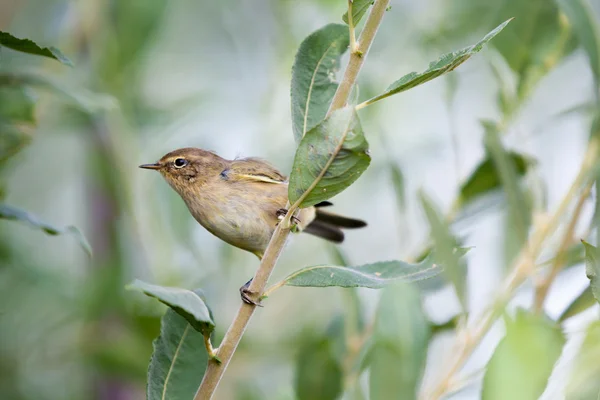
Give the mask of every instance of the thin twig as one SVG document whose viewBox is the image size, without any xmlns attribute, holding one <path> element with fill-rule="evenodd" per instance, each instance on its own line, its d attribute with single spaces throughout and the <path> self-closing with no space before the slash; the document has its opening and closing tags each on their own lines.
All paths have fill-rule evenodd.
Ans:
<svg viewBox="0 0 600 400">
<path fill-rule="evenodd" d="M 584 205 L 591 191 L 594 182 L 590 182 L 580 196 L 558 251 L 554 259 L 553 260 L 550 272 L 545 278 L 540 280 L 536 286 L 534 298 L 534 311 L 540 314 L 543 310 L 544 303 L 552 283 L 563 268 L 566 262 L 566 254 L 569 247 L 573 242 L 573 235 Z"/>
<path fill-rule="evenodd" d="M 369 49 L 371 45 L 390 0 L 376 0 L 362 31 L 359 40 L 357 52 L 351 52 L 350 59 L 342 80 L 336 92 L 329 108 L 328 115 L 334 111 L 345 106 L 352 88 L 356 82 L 357 77 L 361 69 Z"/>
<path fill-rule="evenodd" d="M 211 399 L 234 353 L 257 306 L 243 303 L 240 307 L 236 316 L 228 329 L 216 354 L 221 363 L 210 359 L 201 384 L 193 400 L 206 400 Z M 376 0 L 370 13 L 360 37 L 359 49 L 363 55 L 359 57 L 356 53 L 352 53 L 342 81 L 335 94 L 329 109 L 328 114 L 344 106 L 347 102 L 352 88 L 356 82 L 357 77 L 368 51 L 380 24 L 388 4 L 390 0 Z M 250 291 L 257 294 L 256 299 L 260 298 L 285 244 L 287 238 L 290 232 L 290 220 L 295 210 L 291 208 L 275 230 L 255 275 L 249 288 Z"/>
</svg>

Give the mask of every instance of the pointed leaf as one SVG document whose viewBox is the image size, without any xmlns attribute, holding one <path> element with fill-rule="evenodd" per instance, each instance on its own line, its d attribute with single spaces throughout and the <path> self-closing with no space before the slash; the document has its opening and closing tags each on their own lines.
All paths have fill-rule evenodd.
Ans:
<svg viewBox="0 0 600 400">
<path fill-rule="evenodd" d="M 455 52 L 445 54 L 439 59 L 431 63 L 426 71 L 421 73 L 413 72 L 404 76 L 389 86 L 384 93 L 370 99 L 363 103 L 364 106 L 371 104 L 385 98 L 405 91 L 411 89 L 452 71 L 482 49 L 488 42 L 504 29 L 511 20 L 507 20 L 489 33 L 484 38 L 474 45 Z"/>
<path fill-rule="evenodd" d="M 517 74 L 518 80 L 517 95 L 520 100 L 525 99 L 537 82 L 558 64 L 574 49 L 572 29 L 561 15 L 556 1 L 548 0 L 502 0 L 494 2 L 492 7 L 490 0 L 455 0 L 444 11 L 444 30 L 435 32 L 434 42 L 441 43 L 476 34 L 488 28 L 489 24 L 497 24 L 509 18 L 515 18 L 509 29 L 490 43 L 502 56 L 510 68 Z"/>
<path fill-rule="evenodd" d="M 0 219 L 18 221 L 26 223 L 34 228 L 40 229 L 46 233 L 53 236 L 65 234 L 69 234 L 74 236 L 85 251 L 91 258 L 92 250 L 90 245 L 79 229 L 73 226 L 68 226 L 64 228 L 57 228 L 42 221 L 32 214 L 20 209 L 4 204 L 0 204 Z"/>
<path fill-rule="evenodd" d="M 301 44 L 296 56 L 292 70 L 291 91 L 291 107 L 293 131 L 296 142 L 300 142 L 304 135 L 322 121 L 325 117 L 332 99 L 339 84 L 335 80 L 335 74 L 339 68 L 341 56 L 345 53 L 349 45 L 348 27 L 340 24 L 329 24 L 308 36 Z"/>
<path fill-rule="evenodd" d="M 396 201 L 398 205 L 399 210 L 406 210 L 406 193 L 404 176 L 399 166 L 395 162 L 390 161 L 390 168 L 391 178 L 395 193 Z"/>
<path fill-rule="evenodd" d="M 594 11 L 587 0 L 556 0 L 559 6 L 569 19 L 577 37 L 581 45 L 587 53 L 593 74 L 594 74 L 596 85 L 600 84 L 600 26 L 597 20 L 594 16 Z"/>
<path fill-rule="evenodd" d="M 436 258 L 438 263 L 443 263 L 445 267 L 444 272 L 448 279 L 453 285 L 457 296 L 463 309 L 466 310 L 466 275 L 464 272 L 465 268 L 461 264 L 460 258 L 461 254 L 457 250 L 457 243 L 447 224 L 435 208 L 432 202 L 424 193 L 420 193 L 420 200 L 430 226 L 431 233 L 436 249 Z"/>
<path fill-rule="evenodd" d="M 492 157 L 489 154 L 475 169 L 460 189 L 459 204 L 463 206 L 477 199 L 482 196 L 501 188 L 502 184 L 498 169 L 493 161 Z M 512 164 L 514 170 L 519 177 L 524 176 L 532 165 L 534 165 L 534 161 L 516 152 L 506 151 L 508 162 Z"/>
<path fill-rule="evenodd" d="M 529 228 L 531 224 L 531 207 L 524 192 L 519 184 L 518 173 L 515 165 L 510 158 L 510 154 L 503 146 L 496 124 L 489 121 L 482 121 L 485 130 L 484 143 L 487 152 L 490 156 L 497 171 L 508 203 L 507 222 L 510 228 L 506 230 L 505 241 L 505 245 L 507 257 L 507 265 L 511 262 L 513 257 L 518 253 L 527 239 Z"/>
<path fill-rule="evenodd" d="M 215 327 L 211 314 L 206 304 L 199 294 L 193 291 L 174 287 L 167 287 L 149 284 L 140 280 L 136 280 L 126 287 L 130 290 L 138 290 L 147 295 L 155 298 L 172 309 L 188 321 L 192 327 L 206 336 L 210 336 Z"/>
<path fill-rule="evenodd" d="M 571 372 L 570 378 L 566 388 L 566 399 L 569 400 L 597 399 L 600 392 L 600 363 L 597 361 L 600 360 L 600 321 L 594 321 L 588 326 L 585 338 L 574 361 L 574 366 Z"/>
<path fill-rule="evenodd" d="M 298 207 L 308 207 L 330 198 L 341 192 L 357 180 L 369 165 L 371 159 L 368 153 L 368 144 L 365 138 L 357 116 L 354 107 L 348 106 L 334 112 L 322 122 L 310 131 L 302 138 L 296 153 L 290 178 L 288 192 L 289 199 L 292 204 L 298 203 Z"/>
<path fill-rule="evenodd" d="M 388 287 L 384 290 L 378 306 L 373 336 L 373 343 L 369 357 L 370 369 L 370 399 L 375 400 L 388 400 L 393 393 L 395 399 L 416 399 L 417 389 L 424 370 L 430 333 L 430 329 L 422 308 L 419 293 L 411 286 L 403 284 Z"/>
<path fill-rule="evenodd" d="M 55 47 L 41 47 L 34 42 L 28 39 L 19 39 L 6 32 L 0 31 L 0 45 L 20 52 L 52 58 L 68 66 L 73 66 L 72 62 L 66 57 Z"/>
<path fill-rule="evenodd" d="M 561 353 L 565 342 L 565 338 L 559 326 L 543 316 L 535 315 L 523 310 L 517 310 L 516 320 L 506 318 L 506 334 L 497 347 L 489 363 L 484 377 L 482 399 L 487 400 L 503 399 L 520 400 L 529 400 L 538 399 L 543 392 L 553 368 Z"/>
<path fill-rule="evenodd" d="M 362 18 L 369 8 L 374 2 L 374 0 L 352 0 L 352 15 L 353 25 L 356 26 Z M 342 19 L 348 25 L 348 12 L 343 14 Z"/>
<path fill-rule="evenodd" d="M 591 289 L 592 288 L 588 286 L 576 297 L 559 317 L 558 322 L 562 322 L 580 313 L 585 311 L 591 307 L 597 304 L 597 302 L 592 293 Z"/>
<path fill-rule="evenodd" d="M 187 320 L 169 308 L 161 320 L 161 334 L 153 343 L 154 350 L 148 370 L 147 400 L 165 400 L 170 399 L 177 400 L 192 399 L 201 383 L 207 364 L 208 358 L 204 345 L 204 336 L 189 324 Z"/>
<path fill-rule="evenodd" d="M 586 274 L 590 281 L 590 285 L 592 293 L 595 299 L 600 303 L 600 253 L 598 249 L 594 246 L 582 240 L 585 250 L 585 254 Z"/>
<path fill-rule="evenodd" d="M 411 264 L 400 261 L 394 261 L 380 262 L 352 267 L 325 265 L 318 265 L 303 268 L 287 276 L 284 280 L 286 285 L 290 286 L 313 287 L 326 287 L 335 286 L 348 288 L 353 287 L 362 287 L 378 289 L 400 281 L 407 282 L 413 282 L 430 278 L 438 275 L 444 270 L 443 266 L 435 262 L 436 256 L 432 254 L 421 262 L 417 264 Z"/>
</svg>

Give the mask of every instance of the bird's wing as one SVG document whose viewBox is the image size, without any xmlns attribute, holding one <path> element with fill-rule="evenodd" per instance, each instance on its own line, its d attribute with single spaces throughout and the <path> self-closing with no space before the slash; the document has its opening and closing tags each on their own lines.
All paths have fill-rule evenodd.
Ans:
<svg viewBox="0 0 600 400">
<path fill-rule="evenodd" d="M 242 159 L 233 160 L 228 170 L 224 171 L 229 178 L 233 178 L 270 183 L 285 183 L 287 178 L 283 175 L 274 167 L 264 160 L 257 158 L 246 158 Z"/>
</svg>

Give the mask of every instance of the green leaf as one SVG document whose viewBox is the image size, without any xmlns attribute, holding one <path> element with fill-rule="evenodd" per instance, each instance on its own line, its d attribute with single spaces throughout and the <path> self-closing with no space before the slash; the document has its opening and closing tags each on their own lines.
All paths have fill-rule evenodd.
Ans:
<svg viewBox="0 0 600 400">
<path fill-rule="evenodd" d="M 318 125 L 309 131 L 302 139 L 296 152 L 289 182 L 288 194 L 290 202 L 302 208 L 311 206 L 328 199 L 343 191 L 359 178 L 369 165 L 371 160 L 368 154 L 368 144 L 365 138 L 357 116 L 354 107 L 348 106 L 334 112 Z"/>
<path fill-rule="evenodd" d="M 600 321 L 594 321 L 588 326 L 585 338 L 574 361 L 574 365 L 566 389 L 566 400 L 598 399 L 600 392 L 600 363 L 597 361 L 600 360 Z"/>
<path fill-rule="evenodd" d="M 444 271 L 449 281 L 453 284 L 455 292 L 461 304 L 463 310 L 466 310 L 466 275 L 464 272 L 465 268 L 461 264 L 460 259 L 461 253 L 456 249 L 458 248 L 456 240 L 452 234 L 449 227 L 440 214 L 435 208 L 432 202 L 424 193 L 419 193 L 420 200 L 430 226 L 431 233 L 436 249 L 436 254 L 435 258 L 438 263 L 442 263 L 445 267 Z"/>
<path fill-rule="evenodd" d="M 348 27 L 340 24 L 330 24 L 310 34 L 302 43 L 296 55 L 292 70 L 291 91 L 291 107 L 293 131 L 296 142 L 300 142 L 304 135 L 322 121 L 326 115 L 333 97 L 339 84 L 335 81 L 335 74 L 339 68 L 341 56 L 345 53 L 349 45 Z"/>
<path fill-rule="evenodd" d="M 458 201 L 460 206 L 462 207 L 484 195 L 502 188 L 502 183 L 499 171 L 489 153 L 486 158 L 479 164 L 478 164 L 473 172 L 461 187 Z M 524 176 L 532 165 L 534 165 L 534 161 L 516 152 L 506 151 L 506 157 L 518 177 Z"/>
<path fill-rule="evenodd" d="M 335 338 L 329 334 L 318 337 L 312 338 L 301 346 L 299 350 L 296 362 L 295 385 L 296 398 L 300 400 L 320 399 L 319 400 L 337 399 L 342 391 L 342 386 L 343 370 L 335 354 Z M 337 328 L 344 327 L 342 322 Z"/>
<path fill-rule="evenodd" d="M 52 58 L 68 66 L 73 66 L 72 62 L 55 47 L 41 47 L 34 42 L 28 39 L 19 39 L 6 32 L 0 31 L 0 45 L 20 52 Z"/>
<path fill-rule="evenodd" d="M 408 90 L 432 80 L 447 73 L 452 71 L 467 60 L 473 55 L 477 53 L 508 24 L 512 20 L 507 20 L 489 33 L 481 40 L 474 45 L 455 52 L 448 53 L 444 55 L 436 61 L 430 63 L 428 69 L 421 73 L 413 72 L 402 77 L 387 88 L 385 92 L 366 101 L 361 105 L 366 106 L 388 97 Z"/>
<path fill-rule="evenodd" d="M 203 334 L 208 337 L 213 331 L 215 326 L 208 308 L 201 296 L 201 291 L 196 292 L 180 288 L 172 287 L 167 287 L 150 284 L 136 279 L 136 280 L 126 287 L 127 289 L 140 291 L 147 295 L 155 298 L 172 309 L 188 321 L 192 327 Z"/>
<path fill-rule="evenodd" d="M 547 0 L 496 0 L 492 7 L 489 0 L 456 0 L 447 4 L 447 8 L 441 12 L 445 17 L 443 21 L 445 27 L 435 32 L 433 41 L 439 43 L 460 40 L 483 31 L 491 24 L 497 24 L 509 18 L 515 18 L 510 30 L 490 43 L 502 56 L 512 71 L 517 74 L 517 98 L 523 100 L 530 94 L 536 83 L 558 64 L 567 55 L 575 48 L 571 30 L 561 14 L 555 1 Z"/>
<path fill-rule="evenodd" d="M 571 21 L 571 25 L 581 45 L 587 53 L 590 63 L 591 68 L 595 78 L 596 86 L 600 85 L 600 27 L 596 18 L 594 11 L 587 0 L 557 0 L 558 5 Z"/>
<path fill-rule="evenodd" d="M 575 298 L 560 316 L 558 320 L 560 323 L 580 313 L 585 311 L 591 307 L 597 304 L 597 302 L 593 295 L 590 287 L 588 286 Z"/>
<path fill-rule="evenodd" d="M 582 240 L 585 250 L 585 256 L 586 274 L 590 281 L 590 285 L 592 293 L 595 299 L 600 303 L 600 253 L 596 247 Z"/>
<path fill-rule="evenodd" d="M 374 2 L 374 0 L 353 0 L 352 5 L 352 15 L 353 25 L 356 26 L 362 18 L 369 8 Z M 348 12 L 343 14 L 342 19 L 348 25 Z"/>
<path fill-rule="evenodd" d="M 430 278 L 440 274 L 444 270 L 443 266 L 435 262 L 436 256 L 432 254 L 421 262 L 417 264 L 411 264 L 400 261 L 392 261 L 380 262 L 352 267 L 325 265 L 320 265 L 305 267 L 287 276 L 284 280 L 286 285 L 304 287 L 329 287 L 334 286 L 347 288 L 354 287 L 362 287 L 378 289 L 400 281 L 407 282 L 413 282 Z"/>
<path fill-rule="evenodd" d="M 46 223 L 38 219 L 36 216 L 21 209 L 4 204 L 0 204 L 0 219 L 3 219 L 24 222 L 34 228 L 40 229 L 47 234 L 55 236 L 57 235 L 68 234 L 73 235 L 87 254 L 91 257 L 92 255 L 92 250 L 90 245 L 79 229 L 73 226 L 68 226 L 64 228 L 57 228 Z"/>
<path fill-rule="evenodd" d="M 395 162 L 391 161 L 389 162 L 391 178 L 395 193 L 396 201 L 398 205 L 399 210 L 406 210 L 406 205 L 405 182 L 403 173 L 399 166 Z"/>
<path fill-rule="evenodd" d="M 207 364 L 208 358 L 204 345 L 204 337 L 189 324 L 187 320 L 169 308 L 161 321 L 161 334 L 153 343 L 154 350 L 148 370 L 147 399 L 151 400 L 192 399 L 196 392 L 202 380 Z"/>
<path fill-rule="evenodd" d="M 484 142 L 487 151 L 491 158 L 496 169 L 506 196 L 508 204 L 507 223 L 510 228 L 506 230 L 505 242 L 507 258 L 509 263 L 526 241 L 531 223 L 531 208 L 523 191 L 519 185 L 519 176 L 517 166 L 513 163 L 509 152 L 506 151 L 501 141 L 497 127 L 493 122 L 483 121 L 483 125 L 485 129 Z"/>
<path fill-rule="evenodd" d="M 416 398 L 418 386 L 424 370 L 430 333 L 428 322 L 423 312 L 419 293 L 411 286 L 405 284 L 386 288 L 380 299 L 376 317 L 373 336 L 374 342 L 369 356 L 370 368 L 370 400 L 387 400 L 394 394 L 393 398 L 410 400 Z"/>
<path fill-rule="evenodd" d="M 553 368 L 561 353 L 565 342 L 565 338 L 559 326 L 543 316 L 535 315 L 523 310 L 518 310 L 514 321 L 506 317 L 506 334 L 497 347 L 489 363 L 484 377 L 482 399 L 487 400 L 504 399 L 519 400 L 537 400 L 543 392 Z"/>
</svg>

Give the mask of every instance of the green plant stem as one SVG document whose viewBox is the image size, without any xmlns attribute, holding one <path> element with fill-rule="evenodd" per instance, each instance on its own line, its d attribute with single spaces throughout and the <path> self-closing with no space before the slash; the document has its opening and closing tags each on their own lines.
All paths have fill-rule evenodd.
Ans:
<svg viewBox="0 0 600 400">
<path fill-rule="evenodd" d="M 354 53 L 358 50 L 356 41 L 355 28 L 353 20 L 353 10 L 352 12 L 353 4 L 353 0 L 348 0 L 348 23 L 349 29 L 350 49 L 350 53 Z"/>
<path fill-rule="evenodd" d="M 243 303 L 240 307 L 235 318 L 226 333 L 217 351 L 216 355 L 221 362 L 214 359 L 209 360 L 202 382 L 193 400 L 206 400 L 211 399 L 238 345 L 257 306 Z M 355 83 L 366 54 L 380 25 L 389 0 L 376 0 L 371 12 L 365 24 L 360 41 L 359 48 L 364 54 L 360 57 L 356 54 L 351 54 L 349 62 L 345 72 L 344 77 L 335 94 L 329 109 L 328 114 L 344 106 L 348 99 L 352 88 Z M 255 298 L 260 298 L 285 244 L 291 228 L 291 218 L 295 209 L 290 207 L 287 214 L 277 227 L 261 260 L 260 265 L 248 289 L 256 294 Z"/>
<path fill-rule="evenodd" d="M 332 112 L 345 106 L 352 88 L 356 82 L 357 77 L 361 69 L 369 49 L 372 43 L 374 38 L 390 0 L 376 0 L 371 11 L 359 38 L 357 50 L 350 53 L 350 59 L 342 80 L 332 100 L 328 113 L 329 116 Z M 349 13 L 349 22 L 351 17 Z"/>
<path fill-rule="evenodd" d="M 422 399 L 432 400 L 441 398 L 451 390 L 457 390 L 457 375 L 464 364 L 469 358 L 509 302 L 515 290 L 535 271 L 536 259 L 541 251 L 544 243 L 557 229 L 571 202 L 577 195 L 583 186 L 587 186 L 592 177 L 591 171 L 595 164 L 598 155 L 598 140 L 591 139 L 580 170 L 567 193 L 552 216 L 535 231 L 517 259 L 511 273 L 507 278 L 497 298 L 485 312 L 479 320 L 474 323 L 475 327 L 470 330 L 466 327 L 458 331 L 456 349 L 452 353 L 452 361 L 450 366 L 436 385 L 426 393 L 421 395 Z"/>
</svg>

